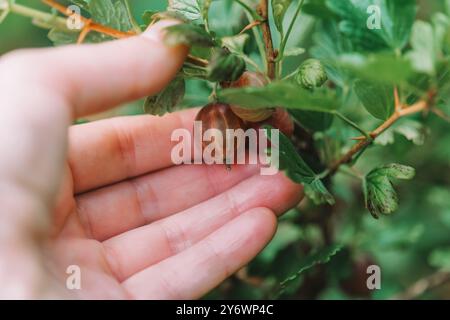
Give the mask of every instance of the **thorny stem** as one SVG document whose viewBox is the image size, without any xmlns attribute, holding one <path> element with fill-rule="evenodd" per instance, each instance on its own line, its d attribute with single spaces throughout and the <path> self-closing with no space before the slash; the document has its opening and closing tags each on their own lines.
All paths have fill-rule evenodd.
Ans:
<svg viewBox="0 0 450 320">
<path fill-rule="evenodd" d="M 275 64 L 276 54 L 274 50 L 272 36 L 269 21 L 269 9 L 268 0 L 261 0 L 258 9 L 259 13 L 263 20 L 261 25 L 263 34 L 263 38 L 265 46 L 266 51 L 267 69 L 267 74 L 270 79 L 275 79 L 276 75 L 276 71 Z"/>
<path fill-rule="evenodd" d="M 370 137 L 364 137 L 356 144 L 345 154 L 339 159 L 332 164 L 329 169 L 330 174 L 334 174 L 339 168 L 342 165 L 350 163 L 354 158 L 357 155 L 363 150 L 369 146 L 376 138 L 395 123 L 402 117 L 428 110 L 427 109 L 431 106 L 434 97 L 434 93 L 430 92 L 427 100 L 421 100 L 414 104 L 410 106 L 404 108 L 397 105 L 396 106 L 394 114 L 389 118 L 382 124 L 369 134 Z"/>
</svg>

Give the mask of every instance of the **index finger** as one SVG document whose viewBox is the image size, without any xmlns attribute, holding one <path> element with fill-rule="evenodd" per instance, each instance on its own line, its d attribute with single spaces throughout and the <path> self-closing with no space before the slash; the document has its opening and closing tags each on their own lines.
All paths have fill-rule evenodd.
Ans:
<svg viewBox="0 0 450 320">
<path fill-rule="evenodd" d="M 62 95 L 72 108 L 73 117 L 78 117 L 99 112 L 115 105 L 156 93 L 162 89 L 179 71 L 188 52 L 188 48 L 184 46 L 169 47 L 163 43 L 164 29 L 178 22 L 169 20 L 160 22 L 154 25 L 141 35 L 115 41 L 99 44 L 74 45 L 48 49 L 21 50 L 5 57 L 2 62 L 8 70 L 17 77 L 25 77 L 28 83 L 35 83 L 40 88 L 54 94 Z"/>
</svg>

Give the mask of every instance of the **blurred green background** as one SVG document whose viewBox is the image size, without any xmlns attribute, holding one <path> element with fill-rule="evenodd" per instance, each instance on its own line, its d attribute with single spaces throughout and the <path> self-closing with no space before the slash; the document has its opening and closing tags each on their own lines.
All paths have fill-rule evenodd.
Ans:
<svg viewBox="0 0 450 320">
<path fill-rule="evenodd" d="M 339 173 L 333 188 L 338 200 L 337 205 L 332 208 L 327 206 L 314 207 L 306 202 L 280 219 L 279 230 L 274 240 L 249 266 L 233 276 L 210 294 L 207 298 L 268 298 L 273 296 L 273 285 L 297 270 L 306 253 L 329 243 L 342 243 L 346 247 L 327 264 L 313 268 L 297 279 L 295 284 L 284 294 L 284 298 L 332 299 L 363 298 L 388 299 L 402 292 L 417 280 L 435 273 L 440 270 L 450 271 L 450 125 L 432 115 L 427 118 L 416 117 L 428 126 L 429 132 L 423 145 L 419 147 L 402 136 L 396 136 L 396 143 L 387 147 L 375 146 L 366 153 L 356 167 L 363 173 L 378 165 L 395 162 L 414 166 L 418 172 L 414 180 L 399 184 L 400 210 L 393 215 L 375 221 L 365 209 L 359 181 Z M 33 26 L 27 18 L 11 15 L 0 26 L 0 54 L 19 48 L 51 46 L 46 36 L 47 31 Z M 364 289 L 366 276 L 365 266 L 373 263 L 380 265 L 382 273 L 382 289 L 369 292 Z M 131 2 L 137 20 L 144 10 L 158 10 L 165 8 L 166 0 L 140 0 Z M 442 0 L 420 1 L 419 18 L 429 19 L 429 13 L 441 10 Z M 307 49 L 311 42 L 310 31 L 305 38 L 301 30 L 306 26 L 313 27 L 313 23 L 303 16 L 303 25 L 295 31 L 292 40 Z M 445 284 L 437 289 L 427 291 L 418 298 L 450 298 L 450 286 Z M 208 92 L 206 84 L 198 84 L 189 88 L 188 93 L 199 103 L 207 98 Z M 24 0 L 18 2 L 45 9 L 37 0 Z M 139 113 L 138 103 L 120 113 Z M 211 16 L 211 22 L 222 19 L 220 11 Z M 362 111 L 354 117 L 364 118 L 368 115 Z"/>
</svg>

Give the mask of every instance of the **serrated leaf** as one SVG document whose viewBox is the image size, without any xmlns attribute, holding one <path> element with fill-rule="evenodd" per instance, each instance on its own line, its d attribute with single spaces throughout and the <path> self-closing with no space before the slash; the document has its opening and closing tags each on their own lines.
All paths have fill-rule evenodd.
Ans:
<svg viewBox="0 0 450 320">
<path fill-rule="evenodd" d="M 181 16 L 189 21 L 195 22 L 199 22 L 199 20 L 203 22 L 207 20 L 207 16 L 210 4 L 211 4 L 211 0 L 169 0 L 169 4 L 168 11 L 174 12 Z"/>
<path fill-rule="evenodd" d="M 341 0 L 337 1 L 333 0 L 327 0 L 326 3 L 331 10 L 342 18 L 342 20 L 339 26 L 341 31 L 347 35 L 353 42 L 364 49 L 373 50 L 383 49 L 387 47 L 397 50 L 402 49 L 407 44 L 416 13 L 416 0 L 357 0 Z M 379 18 L 380 25 L 378 29 L 377 27 L 368 28 L 368 22 L 372 16 Z M 369 12 L 368 9 L 374 10 Z"/>
<path fill-rule="evenodd" d="M 336 14 L 333 13 L 325 4 L 326 0 L 316 0 L 313 2 L 308 2 L 303 5 L 303 9 L 302 9 L 304 13 L 310 15 L 320 18 L 324 20 L 333 20 L 337 18 Z"/>
<path fill-rule="evenodd" d="M 215 43 L 213 38 L 201 27 L 197 25 L 189 24 L 177 24 L 169 27 L 165 29 L 166 31 L 164 38 L 165 43 L 170 46 L 174 46 L 182 44 L 190 46 L 207 47 L 213 47 Z"/>
<path fill-rule="evenodd" d="M 290 109 L 289 112 L 302 126 L 313 131 L 324 131 L 331 127 L 334 117 L 332 114 L 320 112 L 298 110 L 294 109 Z"/>
<path fill-rule="evenodd" d="M 395 107 L 394 102 L 394 91 L 393 86 L 371 82 L 363 80 L 357 80 L 354 84 L 354 90 L 358 97 L 361 102 L 368 112 L 378 119 L 385 120 L 391 116 L 394 111 Z"/>
<path fill-rule="evenodd" d="M 292 2 L 292 0 L 272 0 L 272 8 L 273 16 L 276 27 L 280 33 L 283 33 L 283 21 L 286 13 L 288 9 Z"/>
<path fill-rule="evenodd" d="M 170 112 L 183 100 L 185 92 L 185 81 L 183 77 L 177 76 L 169 85 L 156 95 L 147 98 L 144 104 L 144 111 L 149 114 L 161 116 L 168 112 Z"/>
<path fill-rule="evenodd" d="M 411 167 L 403 165 L 393 163 L 379 168 L 369 174 L 368 177 L 371 178 L 377 175 L 381 175 L 386 176 L 389 178 L 404 179 L 412 179 L 415 175 L 415 169 Z"/>
<path fill-rule="evenodd" d="M 411 167 L 398 164 L 390 164 L 372 170 L 365 178 L 363 184 L 363 190 L 366 206 L 374 218 L 377 218 L 381 215 L 387 215 L 391 214 L 397 210 L 399 202 L 397 194 L 393 186 L 392 179 L 412 179 L 415 174 L 415 169 Z"/>
<path fill-rule="evenodd" d="M 302 273 L 311 268 L 317 265 L 324 264 L 328 263 L 331 259 L 334 256 L 344 247 L 339 244 L 335 244 L 328 247 L 323 248 L 319 250 L 308 255 L 300 264 L 296 273 L 290 276 L 280 283 L 280 287 L 281 287 L 280 291 L 277 295 L 281 295 L 286 288 L 291 282 L 299 277 Z"/>
<path fill-rule="evenodd" d="M 80 33 L 69 30 L 64 30 L 56 28 L 52 28 L 49 32 L 47 36 L 53 43 L 56 46 L 66 45 L 76 43 Z M 84 41 L 86 43 L 97 43 L 104 42 L 110 38 L 96 32 L 90 32 L 86 37 Z"/>
<path fill-rule="evenodd" d="M 237 35 L 228 37 L 223 37 L 222 40 L 222 45 L 228 49 L 233 53 L 237 53 L 242 54 L 244 51 L 245 44 L 246 44 L 250 37 L 248 34 L 245 33 Z"/>
<path fill-rule="evenodd" d="M 311 92 L 287 81 L 282 81 L 278 82 L 274 82 L 264 87 L 251 87 L 227 89 L 218 91 L 217 96 L 220 101 L 238 105 L 244 108 L 269 108 L 275 106 L 279 106 L 290 109 L 295 109 L 313 111 L 317 111 L 329 113 L 333 113 L 337 105 L 336 100 L 332 93 L 324 90 L 318 90 Z"/>
<path fill-rule="evenodd" d="M 334 20 L 327 20 L 320 23 L 313 37 L 315 46 L 310 50 L 313 57 L 320 60 L 324 64 L 328 77 L 337 85 L 341 87 L 349 86 L 353 78 L 348 69 L 343 68 L 338 62 L 341 54 L 354 52 L 354 47 L 350 40 L 339 31 L 337 24 Z"/>
<path fill-rule="evenodd" d="M 279 153 L 278 169 L 284 172 L 294 182 L 304 185 L 306 195 L 312 199 L 317 204 L 323 203 L 334 204 L 334 197 L 329 192 L 316 174 L 301 157 L 298 153 L 290 140 L 279 130 L 279 142 L 272 139 L 270 130 L 266 130 L 266 134 L 271 143 L 271 148 L 277 148 Z M 265 128 L 270 129 L 270 127 L 266 127 Z"/>
<path fill-rule="evenodd" d="M 427 132 L 427 128 L 421 123 L 417 121 L 409 119 L 404 119 L 396 123 L 388 130 L 381 134 L 375 141 L 375 143 L 381 145 L 385 146 L 394 143 L 395 139 L 395 134 L 399 134 L 403 136 L 410 141 L 417 145 L 424 145 L 425 139 Z"/>
<path fill-rule="evenodd" d="M 209 80 L 213 82 L 230 81 L 236 81 L 242 75 L 245 70 L 246 66 L 245 62 L 242 58 L 235 54 L 229 52 L 229 50 L 220 48 L 221 49 L 216 49 L 207 68 L 207 76 Z"/>
<path fill-rule="evenodd" d="M 126 0 L 89 0 L 87 11 L 91 14 L 91 19 L 100 24 L 122 31 L 128 31 L 133 28 L 132 17 L 130 16 L 125 3 Z"/>
<path fill-rule="evenodd" d="M 413 73 L 412 67 L 410 61 L 401 57 L 396 57 L 395 55 L 387 53 L 381 53 L 365 55 L 358 53 L 349 53 L 338 56 L 338 65 L 345 69 L 358 78 L 370 81 L 397 84 L 407 80 Z"/>
<path fill-rule="evenodd" d="M 133 29 L 133 18 L 127 8 L 126 0 L 98 0 L 80 1 L 75 2 L 90 14 L 92 20 L 97 23 L 125 32 Z M 74 31 L 58 28 L 52 28 L 48 35 L 49 39 L 56 45 L 62 45 L 76 43 L 79 33 Z M 86 37 L 84 42 L 89 43 L 95 43 L 107 41 L 112 39 L 111 37 L 101 33 L 95 32 L 89 32 Z"/>
</svg>

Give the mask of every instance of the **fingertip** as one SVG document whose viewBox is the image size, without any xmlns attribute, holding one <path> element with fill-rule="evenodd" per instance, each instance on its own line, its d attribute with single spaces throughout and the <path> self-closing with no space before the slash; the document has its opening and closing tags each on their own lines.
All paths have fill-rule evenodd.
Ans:
<svg viewBox="0 0 450 320">
<path fill-rule="evenodd" d="M 261 249 L 272 239 L 276 231 L 277 227 L 277 218 L 275 212 L 268 208 L 264 207 L 257 207 L 249 210 L 243 214 L 243 218 L 251 219 L 251 223 L 247 223 L 251 228 L 252 233 L 257 237 L 262 240 L 261 243 L 262 246 Z"/>
<path fill-rule="evenodd" d="M 155 23 L 150 25 L 141 35 L 145 39 L 158 43 L 164 43 L 164 39 L 166 30 L 169 27 L 182 23 L 181 21 L 173 19 L 167 19 L 165 20 L 161 20 Z M 171 47 L 177 49 L 181 52 L 187 54 L 189 48 L 184 45 L 177 45 L 179 46 Z M 171 46 L 165 45 L 169 47 Z"/>
</svg>

